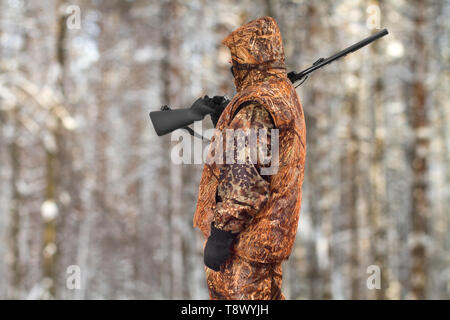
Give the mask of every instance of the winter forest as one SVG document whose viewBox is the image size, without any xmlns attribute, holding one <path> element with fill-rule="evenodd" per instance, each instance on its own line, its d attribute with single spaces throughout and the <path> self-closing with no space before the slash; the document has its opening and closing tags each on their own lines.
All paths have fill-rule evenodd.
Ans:
<svg viewBox="0 0 450 320">
<path fill-rule="evenodd" d="M 229 50 L 219 42 L 234 29 L 258 17 L 268 15 L 276 18 L 283 36 L 288 71 L 305 69 L 319 58 L 328 56 L 386 27 L 390 35 L 312 74 L 297 90 L 303 104 L 307 131 L 307 153 L 302 207 L 295 246 L 289 259 L 283 263 L 283 292 L 287 299 L 450 299 L 450 119 L 449 78 L 450 0 L 344 0 L 338 1 L 278 0 L 192 0 L 133 1 L 105 0 L 42 1 L 0 0 L 0 299 L 208 299 L 203 260 L 203 236 L 192 225 L 202 164 L 172 164 L 170 135 L 157 137 L 147 114 L 166 104 L 174 108 L 188 108 L 200 95 L 235 95 L 235 90 L 228 63 Z M 203 121 L 204 129 L 213 127 L 208 116 Z"/>
</svg>

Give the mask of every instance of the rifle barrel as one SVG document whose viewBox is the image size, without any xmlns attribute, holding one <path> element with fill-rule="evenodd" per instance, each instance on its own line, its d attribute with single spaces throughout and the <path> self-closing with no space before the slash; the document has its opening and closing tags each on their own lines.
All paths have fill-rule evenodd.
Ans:
<svg viewBox="0 0 450 320">
<path fill-rule="evenodd" d="M 296 75 L 293 82 L 297 81 L 316 70 L 344 56 L 357 50 L 384 36 L 388 34 L 388 30 L 385 28 L 377 33 L 362 40 L 354 44 L 322 61 L 312 65 L 312 66 L 302 71 Z"/>
</svg>

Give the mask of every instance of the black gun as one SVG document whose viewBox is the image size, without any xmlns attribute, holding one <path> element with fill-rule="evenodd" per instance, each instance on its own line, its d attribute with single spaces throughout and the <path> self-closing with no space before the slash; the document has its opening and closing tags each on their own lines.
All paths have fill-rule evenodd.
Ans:
<svg viewBox="0 0 450 320">
<path fill-rule="evenodd" d="M 203 119 L 206 114 L 210 114 L 214 124 L 229 101 L 226 97 L 220 96 L 216 96 L 212 98 L 206 97 L 197 99 L 191 108 L 171 110 L 167 105 L 161 107 L 161 111 L 156 111 L 150 112 L 150 117 L 156 131 L 159 136 L 167 134 L 177 129 L 182 128 L 188 131 L 192 135 L 207 140 L 202 136 L 196 133 L 187 126 L 194 122 Z M 360 41 L 326 59 L 321 58 L 314 62 L 312 66 L 298 73 L 292 71 L 286 75 L 293 84 L 299 80 L 303 80 L 300 85 L 307 79 L 309 74 L 336 60 L 349 54 L 388 34 L 388 29 L 383 29 L 375 34 Z"/>
<path fill-rule="evenodd" d="M 215 96 L 211 98 L 206 95 L 203 97 L 196 100 L 190 108 L 173 110 L 166 105 L 161 107 L 160 111 L 154 111 L 149 114 L 155 130 L 158 136 L 161 136 L 169 133 L 177 129 L 182 128 L 188 131 L 192 136 L 207 140 L 202 136 L 194 132 L 194 130 L 187 126 L 196 121 L 202 120 L 204 116 L 209 114 L 214 125 L 215 126 L 222 112 L 230 100 L 224 96 Z"/>
<path fill-rule="evenodd" d="M 388 29 L 383 29 L 375 34 L 360 41 L 337 53 L 326 59 L 321 58 L 314 62 L 312 66 L 298 73 L 292 71 L 287 74 L 288 78 L 293 84 L 297 81 L 304 79 L 300 84 L 300 85 L 306 80 L 309 74 L 336 60 L 345 56 L 348 54 L 358 50 L 374 41 L 375 41 L 384 36 L 388 34 Z"/>
</svg>

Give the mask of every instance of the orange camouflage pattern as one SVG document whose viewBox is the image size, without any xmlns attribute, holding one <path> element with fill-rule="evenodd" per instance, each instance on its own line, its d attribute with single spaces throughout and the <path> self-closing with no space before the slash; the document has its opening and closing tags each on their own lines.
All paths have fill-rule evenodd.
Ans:
<svg viewBox="0 0 450 320">
<path fill-rule="evenodd" d="M 274 19 L 270 17 L 263 17 L 250 22 L 234 31 L 222 41 L 230 48 L 233 64 L 237 92 L 222 114 L 216 126 L 216 133 L 212 140 L 208 155 L 209 160 L 214 158 L 214 144 L 222 132 L 227 129 L 241 106 L 250 102 L 263 106 L 270 114 L 275 126 L 279 131 L 279 157 L 272 156 L 272 165 L 277 164 L 276 173 L 269 177 L 269 197 L 262 208 L 253 218 L 250 224 L 238 234 L 232 245 L 232 255 L 221 267 L 219 273 L 206 268 L 207 283 L 211 299 L 284 299 L 281 290 L 281 263 L 290 256 L 296 235 L 301 204 L 301 189 L 303 181 L 306 152 L 306 131 L 303 112 L 300 100 L 286 73 L 281 35 Z M 194 226 L 199 228 L 207 239 L 210 233 L 210 225 L 215 217 L 216 207 L 216 192 L 218 187 L 220 171 L 217 164 L 207 160 L 201 178 L 196 211 L 194 215 Z"/>
<path fill-rule="evenodd" d="M 229 139 L 225 133 L 225 138 L 232 142 L 229 146 L 225 143 L 223 147 L 224 164 L 217 164 L 220 171 L 219 182 L 217 188 L 217 200 L 214 219 L 216 228 L 234 233 L 239 233 L 247 227 L 254 217 L 262 208 L 269 198 L 269 176 L 261 176 L 261 169 L 267 166 L 266 161 L 270 164 L 271 140 L 271 129 L 275 128 L 269 113 L 262 106 L 255 104 L 249 104 L 242 108 L 233 119 L 227 129 L 232 129 L 241 132 L 243 139 L 239 139 L 232 135 Z M 252 161 L 250 155 L 251 150 L 249 137 L 253 129 L 255 135 L 254 150 L 256 161 Z M 231 154 L 234 163 L 226 163 L 226 155 L 229 148 L 233 149 Z M 267 133 L 257 132 L 262 129 Z M 263 144 L 265 148 L 257 148 Z"/>
<path fill-rule="evenodd" d="M 282 273 L 281 263 L 260 263 L 248 261 L 236 255 L 234 255 L 224 263 L 219 273 L 205 267 L 205 271 L 210 298 L 213 300 L 284 300 L 285 298 L 281 291 Z"/>
</svg>

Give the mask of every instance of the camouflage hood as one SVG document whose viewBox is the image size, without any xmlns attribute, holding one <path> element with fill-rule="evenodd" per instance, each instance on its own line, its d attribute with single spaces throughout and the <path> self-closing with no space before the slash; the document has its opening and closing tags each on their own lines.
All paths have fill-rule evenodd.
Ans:
<svg viewBox="0 0 450 320">
<path fill-rule="evenodd" d="M 238 28 L 228 35 L 221 43 L 230 48 L 232 60 L 235 86 L 238 92 L 251 85 L 274 78 L 286 77 L 285 58 L 281 35 L 277 23 L 273 18 L 266 16 L 252 21 Z"/>
</svg>

